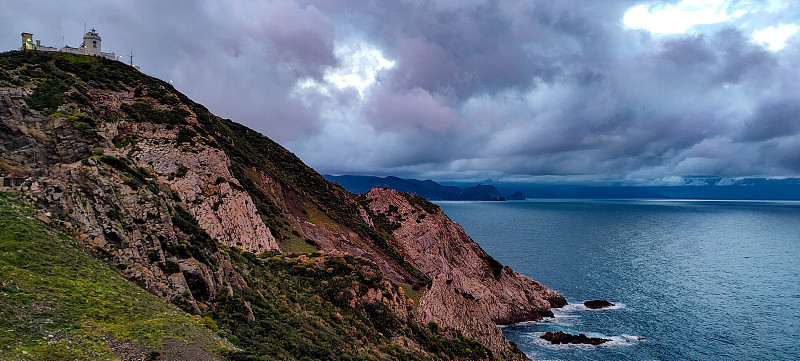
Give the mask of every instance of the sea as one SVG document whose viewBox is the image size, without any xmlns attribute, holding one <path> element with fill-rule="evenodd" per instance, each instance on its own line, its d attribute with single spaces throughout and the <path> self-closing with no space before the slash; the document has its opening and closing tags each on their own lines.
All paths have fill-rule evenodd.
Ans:
<svg viewBox="0 0 800 361">
<path fill-rule="evenodd" d="M 502 326 L 503 334 L 534 360 L 800 360 L 800 202 L 750 201 L 548 199 L 498 202 L 437 202 L 449 217 L 463 226 L 472 239 L 497 260 L 561 293 L 570 304 L 554 311 L 555 318 Z M 552 345 L 539 337 L 550 330 L 612 339 L 601 346 L 575 345 Z M 589 311 L 582 302 L 601 298 L 615 304 L 612 308 Z"/>
</svg>

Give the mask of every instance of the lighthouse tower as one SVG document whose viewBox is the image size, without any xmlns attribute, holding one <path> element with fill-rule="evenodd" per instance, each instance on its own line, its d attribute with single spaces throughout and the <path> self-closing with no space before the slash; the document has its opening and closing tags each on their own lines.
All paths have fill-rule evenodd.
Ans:
<svg viewBox="0 0 800 361">
<path fill-rule="evenodd" d="M 22 38 L 22 45 L 21 50 L 33 50 L 35 49 L 33 41 L 33 34 L 24 32 L 21 34 Z"/>
<path fill-rule="evenodd" d="M 101 56 L 101 38 L 97 32 L 93 27 L 91 30 L 84 35 L 83 40 L 83 46 L 84 54 L 86 55 Z"/>
</svg>

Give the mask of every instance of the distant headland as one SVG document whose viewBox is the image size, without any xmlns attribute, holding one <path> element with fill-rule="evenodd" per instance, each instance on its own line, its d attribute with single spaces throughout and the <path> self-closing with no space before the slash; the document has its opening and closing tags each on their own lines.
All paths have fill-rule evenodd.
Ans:
<svg viewBox="0 0 800 361">
<path fill-rule="evenodd" d="M 343 187 L 351 193 L 365 193 L 375 188 L 388 188 L 403 192 L 411 193 L 429 200 L 485 201 L 499 201 L 524 199 L 523 195 L 518 192 L 511 194 L 511 198 L 505 197 L 493 186 L 480 184 L 466 186 L 462 188 L 454 186 L 444 186 L 432 180 L 407 179 L 391 176 L 384 177 L 349 175 L 336 176 L 332 175 L 323 175 L 327 180 L 339 183 Z"/>
</svg>

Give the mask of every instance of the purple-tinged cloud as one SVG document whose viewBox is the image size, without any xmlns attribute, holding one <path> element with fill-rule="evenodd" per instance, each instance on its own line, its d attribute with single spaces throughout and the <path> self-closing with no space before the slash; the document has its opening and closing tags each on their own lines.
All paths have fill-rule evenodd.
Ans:
<svg viewBox="0 0 800 361">
<path fill-rule="evenodd" d="M 417 87 L 401 93 L 400 94 L 383 89 L 374 93 L 365 106 L 365 117 L 371 125 L 378 129 L 388 129 L 400 131 L 420 129 L 442 134 L 457 130 L 462 127 L 462 122 L 456 112 L 443 103 L 439 97 L 421 88 Z"/>
</svg>

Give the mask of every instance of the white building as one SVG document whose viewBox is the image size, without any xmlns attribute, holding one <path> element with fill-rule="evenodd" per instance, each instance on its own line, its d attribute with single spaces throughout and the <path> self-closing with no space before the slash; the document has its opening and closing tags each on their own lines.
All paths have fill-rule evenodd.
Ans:
<svg viewBox="0 0 800 361">
<path fill-rule="evenodd" d="M 89 32 L 85 33 L 81 47 L 75 47 L 65 46 L 59 49 L 54 47 L 46 46 L 41 45 L 40 40 L 33 41 L 33 34 L 24 32 L 21 34 L 22 38 L 22 45 L 20 50 L 31 50 L 47 52 L 62 52 L 83 55 L 100 56 L 112 60 L 117 60 L 115 53 L 101 52 L 101 38 L 95 29 L 93 27 Z"/>
</svg>

